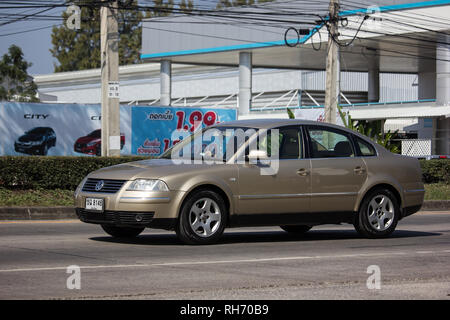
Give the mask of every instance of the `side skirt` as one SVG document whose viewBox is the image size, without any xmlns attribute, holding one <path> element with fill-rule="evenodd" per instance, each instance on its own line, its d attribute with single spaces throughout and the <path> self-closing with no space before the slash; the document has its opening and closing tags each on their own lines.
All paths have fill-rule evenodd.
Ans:
<svg viewBox="0 0 450 320">
<path fill-rule="evenodd" d="M 231 227 L 258 226 L 269 226 L 292 225 L 307 225 L 330 224 L 349 223 L 353 223 L 356 213 L 351 211 L 347 212 L 325 212 L 303 213 L 266 214 L 259 214 L 231 215 L 229 225 Z"/>
</svg>

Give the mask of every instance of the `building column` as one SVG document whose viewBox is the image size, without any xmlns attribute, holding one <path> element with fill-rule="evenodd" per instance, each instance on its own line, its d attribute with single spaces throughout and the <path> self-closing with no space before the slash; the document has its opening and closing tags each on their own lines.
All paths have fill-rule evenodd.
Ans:
<svg viewBox="0 0 450 320">
<path fill-rule="evenodd" d="M 252 54 L 248 52 L 239 52 L 239 92 L 238 101 L 239 115 L 248 115 L 250 111 L 252 96 Z"/>
<path fill-rule="evenodd" d="M 380 77 L 379 64 L 377 63 L 372 63 L 369 68 L 368 73 L 368 102 L 379 102 L 380 98 Z"/>
<path fill-rule="evenodd" d="M 171 84 L 172 80 L 171 69 L 171 61 L 167 60 L 162 60 L 160 63 L 160 105 L 165 106 L 170 106 L 171 104 Z"/>
<path fill-rule="evenodd" d="M 450 106 L 450 44 L 449 46 L 450 39 L 450 35 L 444 35 L 439 38 L 440 43 L 437 43 L 436 52 L 436 106 Z M 438 119 L 437 118 L 436 135 L 437 139 L 436 144 L 437 153 L 448 155 L 450 154 L 450 118 L 443 117 Z"/>
<path fill-rule="evenodd" d="M 449 106 L 450 104 L 450 45 L 448 44 L 450 40 L 450 35 L 440 37 L 440 42 L 442 43 L 437 43 L 436 52 L 436 104 Z"/>
<path fill-rule="evenodd" d="M 435 99 L 436 97 L 436 73 L 434 72 L 429 72 L 423 71 L 425 72 L 419 72 L 418 77 L 418 99 L 420 100 L 431 99 Z"/>
</svg>

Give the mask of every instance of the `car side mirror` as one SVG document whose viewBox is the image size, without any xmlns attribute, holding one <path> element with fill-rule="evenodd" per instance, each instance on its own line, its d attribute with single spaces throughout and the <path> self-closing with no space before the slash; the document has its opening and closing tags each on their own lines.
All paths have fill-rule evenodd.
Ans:
<svg viewBox="0 0 450 320">
<path fill-rule="evenodd" d="M 256 162 L 259 160 L 269 160 L 269 155 L 268 157 L 267 151 L 263 150 L 252 150 L 249 152 L 248 159 L 248 160 L 252 162 Z"/>
</svg>

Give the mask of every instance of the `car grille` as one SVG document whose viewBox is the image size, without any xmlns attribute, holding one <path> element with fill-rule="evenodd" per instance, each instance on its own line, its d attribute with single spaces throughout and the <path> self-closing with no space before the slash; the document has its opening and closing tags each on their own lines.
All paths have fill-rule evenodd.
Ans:
<svg viewBox="0 0 450 320">
<path fill-rule="evenodd" d="M 30 146 L 31 144 L 31 142 L 18 142 L 17 145 L 20 146 Z"/>
<path fill-rule="evenodd" d="M 76 212 L 80 220 L 85 222 L 104 223 L 112 223 L 120 225 L 148 225 L 152 221 L 154 216 L 154 212 L 138 212 L 116 211 L 91 212 L 81 208 L 77 208 Z M 136 221 L 136 217 L 139 214 L 141 221 Z"/>
<path fill-rule="evenodd" d="M 117 180 L 99 179 L 95 179 L 89 178 L 85 183 L 82 189 L 83 192 L 90 192 L 107 193 L 111 193 L 111 194 L 115 193 L 120 190 L 120 189 L 126 181 L 127 180 Z M 99 181 L 103 181 L 104 185 L 100 190 L 96 190 L 96 186 Z"/>
</svg>

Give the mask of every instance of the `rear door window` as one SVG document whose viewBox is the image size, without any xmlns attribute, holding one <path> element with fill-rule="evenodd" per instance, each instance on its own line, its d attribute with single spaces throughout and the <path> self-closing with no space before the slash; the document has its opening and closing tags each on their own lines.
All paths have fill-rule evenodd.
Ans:
<svg viewBox="0 0 450 320">
<path fill-rule="evenodd" d="M 311 158 L 319 158 L 342 157 L 354 157 L 355 154 L 351 140 L 350 135 L 343 131 L 337 129 L 318 126 L 308 126 L 307 129 L 309 139 Z"/>
<path fill-rule="evenodd" d="M 360 138 L 355 136 L 355 138 L 361 154 L 363 156 L 376 156 L 376 152 L 374 147 L 369 143 Z"/>
</svg>

